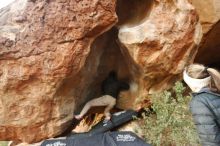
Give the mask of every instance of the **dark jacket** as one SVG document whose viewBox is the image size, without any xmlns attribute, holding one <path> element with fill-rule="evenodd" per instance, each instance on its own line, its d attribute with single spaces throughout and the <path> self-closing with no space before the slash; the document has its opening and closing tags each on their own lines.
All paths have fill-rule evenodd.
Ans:
<svg viewBox="0 0 220 146">
<path fill-rule="evenodd" d="M 112 75 L 110 74 L 102 83 L 102 95 L 110 95 L 115 98 L 117 98 L 120 92 L 121 91 L 130 89 L 129 88 L 129 84 L 125 82 L 121 81 L 118 80 L 116 75 Z"/>
<path fill-rule="evenodd" d="M 203 89 L 198 93 L 193 93 L 193 98 L 191 102 L 190 103 L 190 110 L 191 110 L 195 125 L 196 125 L 197 131 L 200 139 L 203 146 L 220 146 L 220 95 L 216 93 L 214 93 L 207 89 Z"/>
</svg>

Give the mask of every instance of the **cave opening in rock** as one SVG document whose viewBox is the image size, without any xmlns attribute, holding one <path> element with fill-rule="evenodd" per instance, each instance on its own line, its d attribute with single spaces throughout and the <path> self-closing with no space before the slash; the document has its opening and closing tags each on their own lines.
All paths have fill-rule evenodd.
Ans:
<svg viewBox="0 0 220 146">
<path fill-rule="evenodd" d="M 149 15 L 154 2 L 153 0 L 117 0 L 116 11 L 118 18 L 118 23 L 114 26 L 108 31 L 96 38 L 91 46 L 90 53 L 86 61 L 86 65 L 81 72 L 86 72 L 91 71 L 90 77 L 86 79 L 88 83 L 85 94 L 83 95 L 84 99 L 81 104 L 81 108 L 76 109 L 81 109 L 85 102 L 93 98 L 100 96 L 101 85 L 102 81 L 106 78 L 109 72 L 113 70 L 117 72 L 119 80 L 121 80 L 129 83 L 134 82 L 132 83 L 138 84 L 138 76 L 139 72 L 138 67 L 132 60 L 126 48 L 123 47 L 118 38 L 118 32 L 121 27 L 134 27 L 141 24 L 146 20 Z M 123 92 L 118 100 L 117 108 L 125 109 L 132 108 L 134 103 L 135 103 L 135 99 L 138 95 L 138 86 L 136 86 L 136 93 L 127 92 Z"/>
<path fill-rule="evenodd" d="M 200 45 L 199 50 L 195 59 L 195 62 L 198 63 L 204 64 L 210 67 L 212 67 L 216 68 L 220 70 L 220 40 L 219 42 L 220 34 L 220 22 L 218 22 L 212 29 L 211 31 L 206 34 L 205 39 L 201 44 L 201 47 Z"/>
<path fill-rule="evenodd" d="M 128 83 L 133 80 L 132 72 L 129 67 L 128 60 L 130 58 L 126 58 L 125 54 L 122 53 L 118 40 L 118 31 L 116 27 L 113 27 L 112 29 L 106 32 L 97 38 L 93 43 L 91 47 L 91 51 L 86 62 L 86 66 L 85 71 L 91 71 L 91 78 L 87 80 L 91 82 L 88 86 L 83 104 L 82 103 L 83 106 L 87 100 L 101 96 L 101 85 L 103 80 L 108 76 L 109 72 L 114 71 L 117 73 L 119 81 L 120 80 Z M 126 104 L 126 106 L 120 108 L 132 107 L 131 103 L 130 105 Z"/>
<path fill-rule="evenodd" d="M 118 29 L 114 26 L 113 28 L 99 36 L 94 40 L 91 46 L 89 54 L 86 59 L 85 64 L 81 70 L 78 74 L 78 79 L 79 80 L 75 81 L 75 77 L 71 77 L 65 80 L 64 84 L 63 84 L 59 94 L 66 94 L 65 96 L 75 96 L 75 102 L 74 113 L 77 114 L 81 111 L 84 105 L 90 100 L 101 96 L 101 86 L 104 79 L 108 76 L 109 72 L 114 71 L 116 72 L 119 80 L 129 83 L 134 81 L 133 73 L 136 71 L 130 69 L 129 58 L 125 53 L 123 53 L 122 49 L 118 40 Z M 119 95 L 117 106 L 116 107 L 120 109 L 130 109 L 133 105 L 133 101 L 130 92 L 126 91 Z M 89 110 L 89 117 L 93 117 L 95 113 L 103 113 L 104 107 L 96 107 Z M 69 133 L 72 129 L 74 125 L 71 125 L 63 135 Z M 77 89 L 71 88 L 76 83 L 80 87 Z M 68 94 L 65 93 L 69 92 Z"/>
</svg>

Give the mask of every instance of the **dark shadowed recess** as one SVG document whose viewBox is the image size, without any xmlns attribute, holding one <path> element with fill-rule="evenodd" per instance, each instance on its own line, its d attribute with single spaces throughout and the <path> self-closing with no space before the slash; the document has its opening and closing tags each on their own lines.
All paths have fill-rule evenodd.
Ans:
<svg viewBox="0 0 220 146">
<path fill-rule="evenodd" d="M 117 5 L 116 10 L 117 16 L 118 14 L 119 21 L 117 25 L 119 26 L 124 25 L 126 24 L 128 27 L 132 27 L 140 24 L 144 22 L 148 17 L 150 13 L 154 3 L 154 0 L 117 0 Z"/>
<path fill-rule="evenodd" d="M 214 67 L 215 68 L 220 69 L 220 22 L 217 22 L 214 27 L 206 34 L 205 38 L 200 47 L 197 55 L 194 62 L 204 64 L 210 67 Z"/>
</svg>

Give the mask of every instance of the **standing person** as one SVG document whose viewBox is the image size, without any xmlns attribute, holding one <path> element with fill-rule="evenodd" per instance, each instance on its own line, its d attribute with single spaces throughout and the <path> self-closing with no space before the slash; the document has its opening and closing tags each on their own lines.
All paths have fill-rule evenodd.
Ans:
<svg viewBox="0 0 220 146">
<path fill-rule="evenodd" d="M 83 108 L 79 115 L 76 115 L 75 118 L 77 119 L 81 119 L 87 112 L 91 107 L 96 106 L 106 106 L 105 111 L 104 109 L 105 120 L 110 120 L 111 116 L 110 111 L 116 104 L 116 100 L 120 92 L 121 91 L 130 89 L 129 88 L 129 84 L 125 82 L 120 81 L 118 80 L 116 72 L 112 71 L 111 71 L 108 76 L 102 83 L 102 96 L 98 98 L 93 99 L 86 103 L 86 104 Z"/>
<path fill-rule="evenodd" d="M 200 139 L 203 146 L 220 146 L 220 93 L 219 95 L 220 87 L 220 73 L 215 69 L 206 67 L 203 65 L 197 64 L 192 64 L 185 68 L 183 75 L 183 79 L 193 92 L 193 94 L 192 92 L 193 97 L 190 103 L 190 108 L 197 130 Z"/>
</svg>

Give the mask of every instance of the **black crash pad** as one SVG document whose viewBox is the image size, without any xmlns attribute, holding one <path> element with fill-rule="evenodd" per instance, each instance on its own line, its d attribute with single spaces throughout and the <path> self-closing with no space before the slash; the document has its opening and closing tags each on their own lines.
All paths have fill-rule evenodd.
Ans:
<svg viewBox="0 0 220 146">
<path fill-rule="evenodd" d="M 138 116 L 138 112 L 137 112 L 133 110 L 126 110 L 124 111 L 123 111 L 115 113 L 111 116 L 111 120 L 107 121 L 107 122 L 103 120 L 99 122 L 99 123 L 92 127 L 90 131 L 89 132 L 81 133 L 72 133 L 67 136 L 67 138 L 72 138 L 87 137 L 92 135 L 106 132 L 111 130 L 119 126 L 124 124 L 129 121 L 133 120 L 134 117 Z"/>
<path fill-rule="evenodd" d="M 126 132 L 119 131 L 115 132 L 107 132 L 86 137 L 80 138 L 59 139 L 47 140 L 42 143 L 41 146 L 151 146 L 151 145 L 147 143 L 135 134 L 131 132 Z"/>
</svg>

